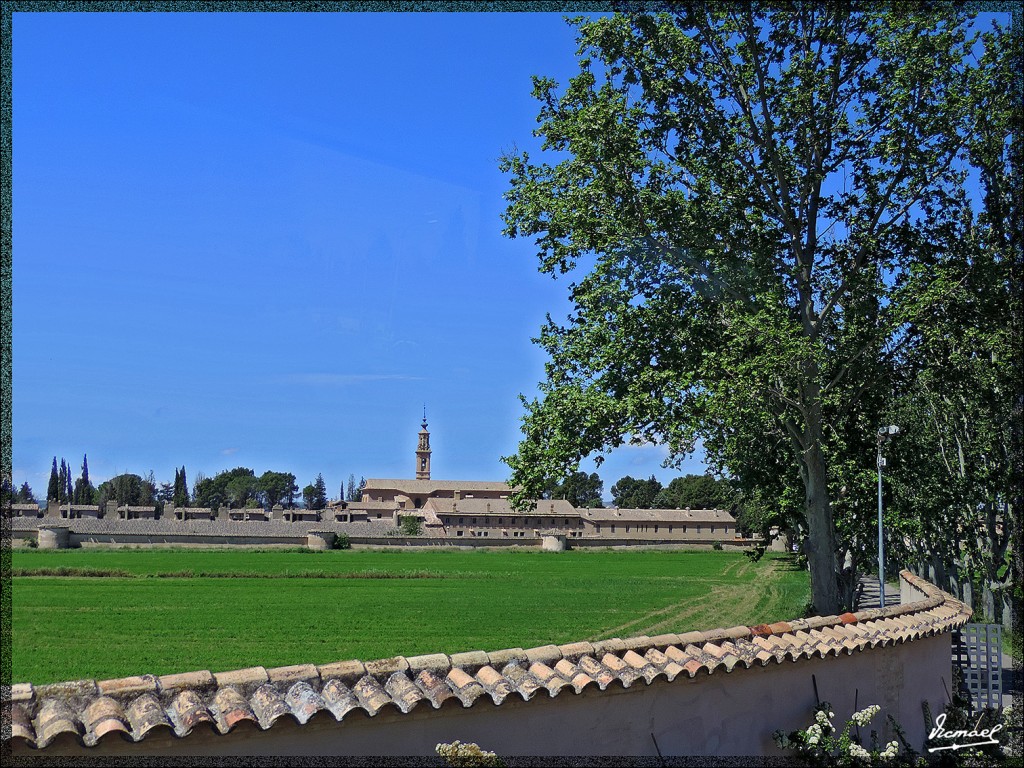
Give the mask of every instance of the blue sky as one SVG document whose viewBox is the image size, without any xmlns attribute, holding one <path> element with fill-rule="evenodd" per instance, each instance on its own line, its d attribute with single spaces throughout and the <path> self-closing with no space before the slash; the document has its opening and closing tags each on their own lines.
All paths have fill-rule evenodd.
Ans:
<svg viewBox="0 0 1024 768">
<path fill-rule="evenodd" d="M 52 457 L 67 457 L 76 473 L 86 452 L 94 483 L 125 470 L 169 482 L 184 463 L 190 479 L 238 466 L 294 472 L 301 487 L 322 472 L 332 496 L 347 476 L 410 477 L 423 403 L 432 432 L 433 476 L 445 479 L 505 479 L 508 469 L 499 459 L 516 448 L 522 411 L 517 394 L 534 395 L 545 357 L 531 342 L 548 312 L 564 318 L 568 281 L 540 275 L 532 242 L 501 236 L 506 180 L 498 171 L 498 155 L 512 147 L 533 150 L 538 104 L 530 95 L 532 73 L 566 81 L 576 71 L 574 33 L 559 14 L 108 14 L 15 13 L 13 25 L 13 478 L 44 495 Z M 618 477 L 656 475 L 665 482 L 680 473 L 661 468 L 662 448 L 619 448 L 599 470 L 607 492 Z M 686 469 L 704 471 L 697 458 Z"/>
</svg>

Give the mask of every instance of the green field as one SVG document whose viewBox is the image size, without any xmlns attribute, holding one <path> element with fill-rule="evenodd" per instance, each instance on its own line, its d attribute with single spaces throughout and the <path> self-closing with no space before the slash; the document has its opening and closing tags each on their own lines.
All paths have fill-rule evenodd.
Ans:
<svg viewBox="0 0 1024 768">
<path fill-rule="evenodd" d="M 755 565 L 740 553 L 705 551 L 571 551 L 566 553 L 469 551 L 302 551 L 97 549 L 48 552 L 25 550 L 13 552 L 12 665 L 14 682 L 44 683 L 85 678 L 104 679 L 143 673 L 162 674 L 202 669 L 216 672 L 256 665 L 273 666 L 480 649 L 486 650 L 750 624 L 801 616 L 809 596 L 808 576 L 782 557 L 767 556 Z"/>
</svg>

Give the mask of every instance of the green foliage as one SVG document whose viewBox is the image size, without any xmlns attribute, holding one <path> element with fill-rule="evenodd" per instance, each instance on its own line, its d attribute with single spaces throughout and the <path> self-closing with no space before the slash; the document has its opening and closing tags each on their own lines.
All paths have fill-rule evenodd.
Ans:
<svg viewBox="0 0 1024 768">
<path fill-rule="evenodd" d="M 613 485 L 611 491 L 614 505 L 621 508 L 648 509 L 655 505 L 656 500 L 662 490 L 662 485 L 653 475 L 647 480 L 635 479 L 627 475 Z"/>
<path fill-rule="evenodd" d="M 713 550 L 720 551 L 724 550 L 723 549 L 723 543 L 720 541 L 715 541 L 712 546 Z"/>
<path fill-rule="evenodd" d="M 37 503 L 33 492 L 28 482 L 24 482 L 18 492 L 16 499 L 17 503 L 23 503 L 28 504 Z"/>
<path fill-rule="evenodd" d="M 302 492 L 304 503 L 306 508 L 312 510 L 321 510 L 325 508 L 328 500 L 325 482 L 321 474 L 318 474 L 314 482 L 304 488 Z"/>
<path fill-rule="evenodd" d="M 190 503 L 190 496 L 187 482 L 185 465 L 183 465 L 179 471 L 176 467 L 172 501 L 174 507 L 187 507 Z"/>
<path fill-rule="evenodd" d="M 53 501 L 59 499 L 59 477 L 56 457 L 54 457 L 47 490 L 47 501 Z"/>
<path fill-rule="evenodd" d="M 253 469 L 237 467 L 230 470 L 223 471 L 211 478 L 199 476 L 195 482 L 193 503 L 200 507 L 218 508 L 222 506 L 242 509 L 251 498 L 259 501 L 260 488 Z M 184 481 L 182 476 L 182 483 L 185 488 Z"/>
<path fill-rule="evenodd" d="M 700 475 L 688 474 L 672 480 L 667 487 L 660 492 L 654 501 L 654 508 L 671 509 L 720 509 L 735 513 L 739 506 L 741 495 L 727 479 L 714 477 L 708 474 Z"/>
<path fill-rule="evenodd" d="M 350 536 L 346 533 L 338 533 L 335 538 L 333 546 L 333 549 L 346 550 L 351 548 Z"/>
<path fill-rule="evenodd" d="M 144 480 L 140 475 L 129 473 L 123 473 L 101 483 L 96 493 L 97 503 L 102 506 L 109 500 L 115 501 L 118 505 L 147 506 L 155 503 L 156 489 L 151 479 Z"/>
<path fill-rule="evenodd" d="M 744 551 L 744 555 L 752 562 L 756 563 L 763 557 L 766 551 L 766 547 L 763 545 L 758 545 L 745 550 Z"/>
<path fill-rule="evenodd" d="M 664 443 L 677 466 L 700 439 L 714 469 L 737 479 L 744 493 L 799 499 L 798 524 L 805 527 L 815 604 L 825 614 L 841 608 L 836 555 L 847 547 L 860 554 L 868 539 L 873 438 L 908 344 L 918 329 L 935 323 L 930 299 L 945 295 L 952 283 L 935 264 L 989 220 L 975 213 L 966 192 L 967 165 L 1006 146 L 1002 124 L 981 120 L 997 61 L 972 56 L 971 13 L 948 4 L 887 7 L 792 5 L 736 8 L 711 5 L 686 6 L 673 14 L 630 14 L 578 20 L 580 72 L 562 89 L 550 78 L 535 77 L 534 94 L 541 103 L 537 132 L 552 160 L 505 154 L 500 167 L 510 178 L 505 233 L 534 239 L 542 272 L 572 275 L 572 312 L 564 323 L 548 318 L 537 340 L 550 357 L 539 399 L 528 402 L 518 454 L 507 458 L 519 504 L 540 494 L 548 477 L 566 477 L 588 455 L 624 444 Z M 991 127 L 984 142 L 972 139 L 979 127 Z"/>
<path fill-rule="evenodd" d="M 563 499 L 568 501 L 577 508 L 603 508 L 602 496 L 603 492 L 603 482 L 596 473 L 588 474 L 578 471 L 567 476 L 561 483 L 555 482 L 550 482 L 542 498 L 555 499 Z"/>
<path fill-rule="evenodd" d="M 399 529 L 402 536 L 421 536 L 423 532 L 420 518 L 416 515 L 401 515 Z"/>
<path fill-rule="evenodd" d="M 263 495 L 266 505 L 270 507 L 279 504 L 287 508 L 294 507 L 294 497 L 299 492 L 295 476 L 291 473 L 287 473 L 267 471 L 258 479 L 257 488 Z"/>
</svg>

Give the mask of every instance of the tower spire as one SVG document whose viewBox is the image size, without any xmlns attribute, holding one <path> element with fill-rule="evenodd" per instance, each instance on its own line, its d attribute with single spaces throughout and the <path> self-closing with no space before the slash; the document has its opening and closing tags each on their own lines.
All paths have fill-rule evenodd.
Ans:
<svg viewBox="0 0 1024 768">
<path fill-rule="evenodd" d="M 427 427 L 426 412 L 424 403 L 422 427 L 419 433 L 418 446 L 416 452 L 416 465 L 415 476 L 417 480 L 430 480 L 430 462 L 431 452 L 429 439 L 430 437 Z"/>
</svg>

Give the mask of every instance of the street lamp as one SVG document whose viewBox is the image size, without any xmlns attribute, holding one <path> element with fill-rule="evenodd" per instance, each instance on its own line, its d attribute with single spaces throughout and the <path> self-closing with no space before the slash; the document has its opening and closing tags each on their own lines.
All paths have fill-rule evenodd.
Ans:
<svg viewBox="0 0 1024 768">
<path fill-rule="evenodd" d="M 879 582 L 880 608 L 885 608 L 884 559 L 883 528 L 882 470 L 886 465 L 886 461 L 882 454 L 882 445 L 899 433 L 900 429 L 895 425 L 879 428 L 877 435 L 877 458 L 878 480 L 878 560 Z"/>
</svg>

